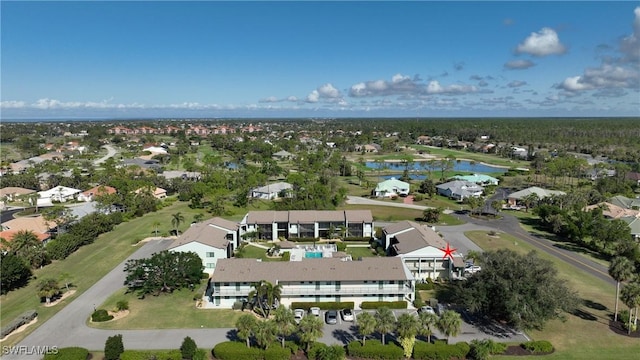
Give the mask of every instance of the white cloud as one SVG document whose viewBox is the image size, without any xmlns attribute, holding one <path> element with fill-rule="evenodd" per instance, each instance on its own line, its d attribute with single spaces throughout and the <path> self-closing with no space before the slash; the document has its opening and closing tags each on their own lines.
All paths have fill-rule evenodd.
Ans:
<svg viewBox="0 0 640 360">
<path fill-rule="evenodd" d="M 0 108 L 9 109 L 18 109 L 27 107 L 27 103 L 24 101 L 4 101 L 0 102 Z"/>
<path fill-rule="evenodd" d="M 317 90 L 318 93 L 321 98 L 335 99 L 340 98 L 342 97 L 340 91 L 334 87 L 330 82 L 319 87 Z"/>
<path fill-rule="evenodd" d="M 309 95 L 307 95 L 306 101 L 310 103 L 317 103 L 319 100 L 320 96 L 318 91 L 317 90 L 313 90 Z"/>
<path fill-rule="evenodd" d="M 469 85 L 464 85 L 454 84 L 446 86 L 442 86 L 438 81 L 434 80 L 430 81 L 426 88 L 427 94 L 446 94 L 450 95 L 455 94 L 465 94 L 477 92 L 479 90 L 475 86 Z"/>
<path fill-rule="evenodd" d="M 522 87 L 523 86 L 527 84 L 527 82 L 525 81 L 515 80 L 507 84 L 507 87 L 512 88 Z"/>
<path fill-rule="evenodd" d="M 640 7 L 636 7 L 634 10 L 634 14 L 635 16 L 633 26 L 633 34 L 623 38 L 620 44 L 620 51 L 623 55 L 622 62 L 636 62 L 640 61 Z"/>
<path fill-rule="evenodd" d="M 504 64 L 504 68 L 510 70 L 520 70 L 527 69 L 536 65 L 532 61 L 526 60 L 514 60 L 508 62 Z"/>
<path fill-rule="evenodd" d="M 545 27 L 537 33 L 533 33 L 517 46 L 517 53 L 524 53 L 540 57 L 555 54 L 563 54 L 566 50 L 565 46 L 561 43 L 557 34 L 553 29 Z"/>
<path fill-rule="evenodd" d="M 640 73 L 634 69 L 626 67 L 604 64 L 597 68 L 589 68 L 585 70 L 583 75 L 570 77 L 567 78 L 561 83 L 555 87 L 562 90 L 573 92 L 596 89 L 608 89 L 621 88 L 638 89 L 640 86 Z"/>
</svg>

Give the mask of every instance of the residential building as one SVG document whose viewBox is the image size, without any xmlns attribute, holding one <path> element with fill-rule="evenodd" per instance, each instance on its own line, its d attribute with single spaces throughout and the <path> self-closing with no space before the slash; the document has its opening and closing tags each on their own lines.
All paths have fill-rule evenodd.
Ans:
<svg viewBox="0 0 640 360">
<path fill-rule="evenodd" d="M 376 187 L 373 192 L 374 196 L 379 197 L 407 196 L 410 191 L 410 184 L 406 182 L 393 178 L 378 183 Z"/>
<path fill-rule="evenodd" d="M 293 188 L 293 185 L 285 182 L 279 182 L 270 184 L 260 187 L 251 190 L 251 197 L 255 198 L 272 200 L 279 198 L 283 193 L 287 197 L 289 197 Z"/>
<path fill-rule="evenodd" d="M 550 196 L 554 196 L 565 195 L 565 192 L 559 191 L 549 190 L 537 187 L 530 187 L 525 189 L 509 194 L 507 200 L 508 202 L 508 206 L 518 206 L 524 199 L 530 195 L 535 194 L 539 200 Z"/>
<path fill-rule="evenodd" d="M 454 176 L 453 179 L 471 182 L 484 186 L 491 185 L 498 185 L 499 181 L 498 179 L 487 175 L 481 174 L 475 174 L 471 175 L 464 175 L 466 176 L 460 175 Z"/>
<path fill-rule="evenodd" d="M 163 177 L 168 180 L 179 178 L 185 180 L 200 180 L 202 176 L 201 172 L 193 171 L 188 171 L 170 170 L 166 170 L 158 174 L 158 175 Z"/>
<path fill-rule="evenodd" d="M 195 252 L 202 260 L 205 272 L 212 274 L 215 270 L 217 262 L 221 259 L 231 258 L 238 244 L 238 224 L 221 218 L 213 218 L 206 221 L 194 224 L 175 240 L 168 248 L 170 251 Z"/>
<path fill-rule="evenodd" d="M 282 150 L 273 154 L 272 157 L 273 157 L 279 160 L 289 160 L 293 158 L 293 154 L 284 150 Z"/>
<path fill-rule="evenodd" d="M 8 201 L 14 201 L 23 196 L 35 193 L 37 191 L 35 190 L 18 187 L 5 187 L 1 189 L 0 190 L 0 198 L 4 198 Z"/>
<path fill-rule="evenodd" d="M 348 210 L 326 211 L 304 210 L 293 210 L 289 211 L 250 211 L 240 223 L 240 236 L 250 233 L 254 233 L 258 239 L 271 240 L 281 238 L 311 238 L 330 237 L 331 230 L 337 233 L 346 232 L 346 237 L 372 237 L 374 233 L 373 217 L 370 210 Z"/>
<path fill-rule="evenodd" d="M 167 191 L 162 188 L 156 187 L 154 188 L 140 188 L 138 189 L 133 193 L 138 194 L 144 191 L 150 191 L 153 196 L 157 199 L 163 199 L 167 197 Z"/>
<path fill-rule="evenodd" d="M 12 238 L 14 234 L 21 230 L 32 231 L 41 241 L 45 242 L 49 240 L 51 231 L 57 227 L 56 223 L 52 222 L 46 221 L 42 215 L 36 216 L 26 216 L 13 219 L 5 222 L 1 224 L 0 229 L 3 233 L 2 237 L 9 241 L 9 238 Z"/>
<path fill-rule="evenodd" d="M 13 241 L 13 237 L 21 230 L 1 230 L 0 233 L 0 239 L 4 239 L 6 242 L 10 243 Z M 41 233 L 33 231 L 32 230 L 33 233 L 37 238 L 43 245 L 47 243 L 50 239 L 50 234 L 48 233 Z M 3 247 L 3 245 L 1 241 L 0 243 L 0 249 L 4 248 Z"/>
<path fill-rule="evenodd" d="M 444 256 L 447 243 L 430 227 L 418 224 L 412 221 L 404 221 L 383 227 L 383 245 L 387 252 L 387 255 L 401 258 L 404 264 L 416 280 L 423 281 L 427 279 L 449 279 L 461 277 L 464 264 L 461 254 L 454 253 L 452 257 Z"/>
<path fill-rule="evenodd" d="M 460 201 L 462 201 L 466 198 L 471 197 L 480 197 L 484 191 L 483 187 L 473 182 L 467 181 L 457 180 L 456 180 L 441 184 L 435 186 L 436 187 L 438 194 Z"/>
<path fill-rule="evenodd" d="M 44 191 L 38 192 L 39 196 L 37 202 L 39 206 L 52 206 L 53 201 L 60 202 L 65 202 L 70 200 L 74 200 L 83 190 L 62 186 L 58 186 L 51 189 Z"/>
<path fill-rule="evenodd" d="M 294 302 L 334 302 L 353 301 L 357 308 L 364 301 L 406 301 L 410 304 L 414 301 L 415 287 L 415 280 L 399 258 L 391 257 L 376 257 L 353 261 L 345 261 L 338 258 L 308 259 L 292 262 L 263 262 L 258 259 L 222 259 L 218 261 L 215 271 L 211 277 L 205 295 L 205 307 L 214 308 L 231 308 L 235 302 L 240 302 L 246 299 L 254 283 L 263 280 L 282 287 L 280 303 L 288 307 Z"/>
<path fill-rule="evenodd" d="M 114 188 L 109 186 L 100 185 L 85 191 L 79 194 L 77 200 L 82 201 L 89 202 L 94 200 L 96 196 L 101 196 L 114 194 L 118 191 Z"/>
<path fill-rule="evenodd" d="M 636 241 L 640 241 L 640 216 L 628 216 L 626 217 L 621 217 L 620 220 L 624 221 L 629 226 L 631 234 Z"/>
</svg>

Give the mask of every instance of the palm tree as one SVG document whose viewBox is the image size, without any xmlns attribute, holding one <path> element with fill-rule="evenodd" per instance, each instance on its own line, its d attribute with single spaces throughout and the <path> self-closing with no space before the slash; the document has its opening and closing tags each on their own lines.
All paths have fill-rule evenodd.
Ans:
<svg viewBox="0 0 640 360">
<path fill-rule="evenodd" d="M 259 347 L 266 350 L 269 344 L 275 341 L 277 337 L 277 327 L 274 321 L 268 320 L 262 321 L 257 321 L 254 331 L 254 336 Z"/>
<path fill-rule="evenodd" d="M 60 289 L 57 280 L 49 278 L 41 281 L 38 285 L 37 291 L 37 295 L 41 298 L 45 298 L 48 305 L 52 298 L 60 293 Z"/>
<path fill-rule="evenodd" d="M 462 320 L 460 314 L 455 311 L 451 310 L 445 310 L 442 314 L 435 326 L 448 338 L 452 336 L 457 336 L 461 330 L 462 324 Z"/>
<path fill-rule="evenodd" d="M 181 212 L 178 212 L 174 214 L 173 213 L 171 222 L 174 227 L 177 236 L 179 234 L 178 229 L 179 226 L 183 223 L 185 219 Z"/>
<path fill-rule="evenodd" d="M 323 336 L 323 323 L 321 319 L 315 316 L 304 316 L 298 325 L 298 335 L 300 340 L 305 346 L 306 351 L 310 350 L 310 345 L 314 342 L 319 338 Z"/>
<path fill-rule="evenodd" d="M 197 222 L 201 222 L 204 219 L 205 215 L 201 213 L 197 213 L 199 214 L 194 215 L 194 222 L 199 223 Z"/>
<path fill-rule="evenodd" d="M 539 200 L 538 194 L 534 193 L 529 193 L 531 194 L 526 195 L 522 200 L 525 207 L 525 212 L 528 212 L 529 208 L 533 207 Z"/>
<path fill-rule="evenodd" d="M 255 307 L 257 303 L 262 315 L 266 318 L 268 318 L 273 305 L 281 298 L 282 285 L 274 285 L 264 279 L 251 285 L 253 289 L 248 296 L 249 301 Z"/>
<path fill-rule="evenodd" d="M 637 321 L 638 311 L 637 307 L 640 306 L 640 282 L 632 282 L 627 284 L 622 288 L 621 293 L 621 299 L 629 308 L 628 330 L 628 334 L 631 334 L 632 330 L 632 315 L 635 309 L 636 322 Z"/>
<path fill-rule="evenodd" d="M 12 241 L 8 243 L 11 250 L 18 256 L 26 260 L 31 268 L 38 268 L 48 263 L 49 259 L 45 248 L 33 231 L 29 230 L 20 230 L 12 237 Z"/>
<path fill-rule="evenodd" d="M 154 226 L 155 230 L 154 229 L 155 235 L 157 238 L 158 236 L 158 228 L 161 224 L 162 226 L 161 222 L 156 220 L 157 221 L 154 221 L 152 225 Z"/>
<path fill-rule="evenodd" d="M 396 325 L 396 334 L 400 343 L 402 346 L 404 351 L 404 355 L 409 358 L 413 352 L 413 348 L 415 343 L 415 338 L 418 332 L 418 328 L 419 324 L 418 320 L 413 316 L 407 313 L 404 313 L 398 317 Z"/>
<path fill-rule="evenodd" d="M 617 256 L 611 261 L 608 272 L 611 277 L 617 282 L 616 287 L 616 301 L 615 306 L 614 321 L 618 321 L 617 320 L 619 305 L 620 283 L 630 279 L 634 272 L 634 265 L 632 261 L 628 258 L 623 256 Z"/>
<path fill-rule="evenodd" d="M 250 338 L 253 333 L 256 326 L 256 319 L 253 315 L 245 314 L 239 317 L 236 323 L 237 333 L 239 339 L 246 340 L 247 347 L 250 347 Z"/>
<path fill-rule="evenodd" d="M 286 337 L 292 334 L 295 328 L 295 318 L 292 310 L 281 304 L 274 312 L 274 321 L 276 326 L 278 330 L 278 334 L 281 335 L 281 339 L 282 347 L 285 348 L 285 341 Z"/>
<path fill-rule="evenodd" d="M 429 344 L 431 341 L 431 336 L 438 320 L 437 315 L 431 313 L 425 312 L 420 312 L 418 318 L 418 319 L 420 325 L 418 330 L 419 334 L 423 336 L 427 336 Z"/>
<path fill-rule="evenodd" d="M 382 345 L 386 344 L 385 343 L 385 335 L 393 331 L 395 327 L 396 320 L 394 314 L 389 308 L 383 307 L 378 309 L 374 315 L 376 321 L 375 330 L 381 334 Z"/>
<path fill-rule="evenodd" d="M 374 332 L 376 324 L 376 320 L 372 314 L 367 312 L 363 312 L 357 316 L 356 320 L 358 328 L 358 332 L 362 335 L 362 342 L 364 346 L 366 342 L 366 337 Z"/>
<path fill-rule="evenodd" d="M 69 291 L 69 285 L 73 284 L 72 283 L 72 276 L 71 274 L 67 272 L 64 272 L 60 274 L 58 279 L 64 283 L 67 291 Z"/>
</svg>

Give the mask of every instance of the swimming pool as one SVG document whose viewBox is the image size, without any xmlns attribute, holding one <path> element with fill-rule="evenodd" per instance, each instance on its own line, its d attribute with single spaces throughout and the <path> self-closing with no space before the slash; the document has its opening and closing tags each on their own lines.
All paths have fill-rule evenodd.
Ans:
<svg viewBox="0 0 640 360">
<path fill-rule="evenodd" d="M 305 258 L 322 258 L 323 256 L 322 252 L 305 252 Z"/>
</svg>

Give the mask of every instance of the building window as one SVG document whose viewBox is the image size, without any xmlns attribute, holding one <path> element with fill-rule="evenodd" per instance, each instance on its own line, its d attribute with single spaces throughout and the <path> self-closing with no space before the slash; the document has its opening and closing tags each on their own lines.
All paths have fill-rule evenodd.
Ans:
<svg viewBox="0 0 640 360">
<path fill-rule="evenodd" d="M 215 268 L 215 263 L 206 263 L 206 268 L 211 269 Z"/>
<path fill-rule="evenodd" d="M 215 253 L 213 252 L 206 252 L 206 257 L 215 257 Z"/>
</svg>

